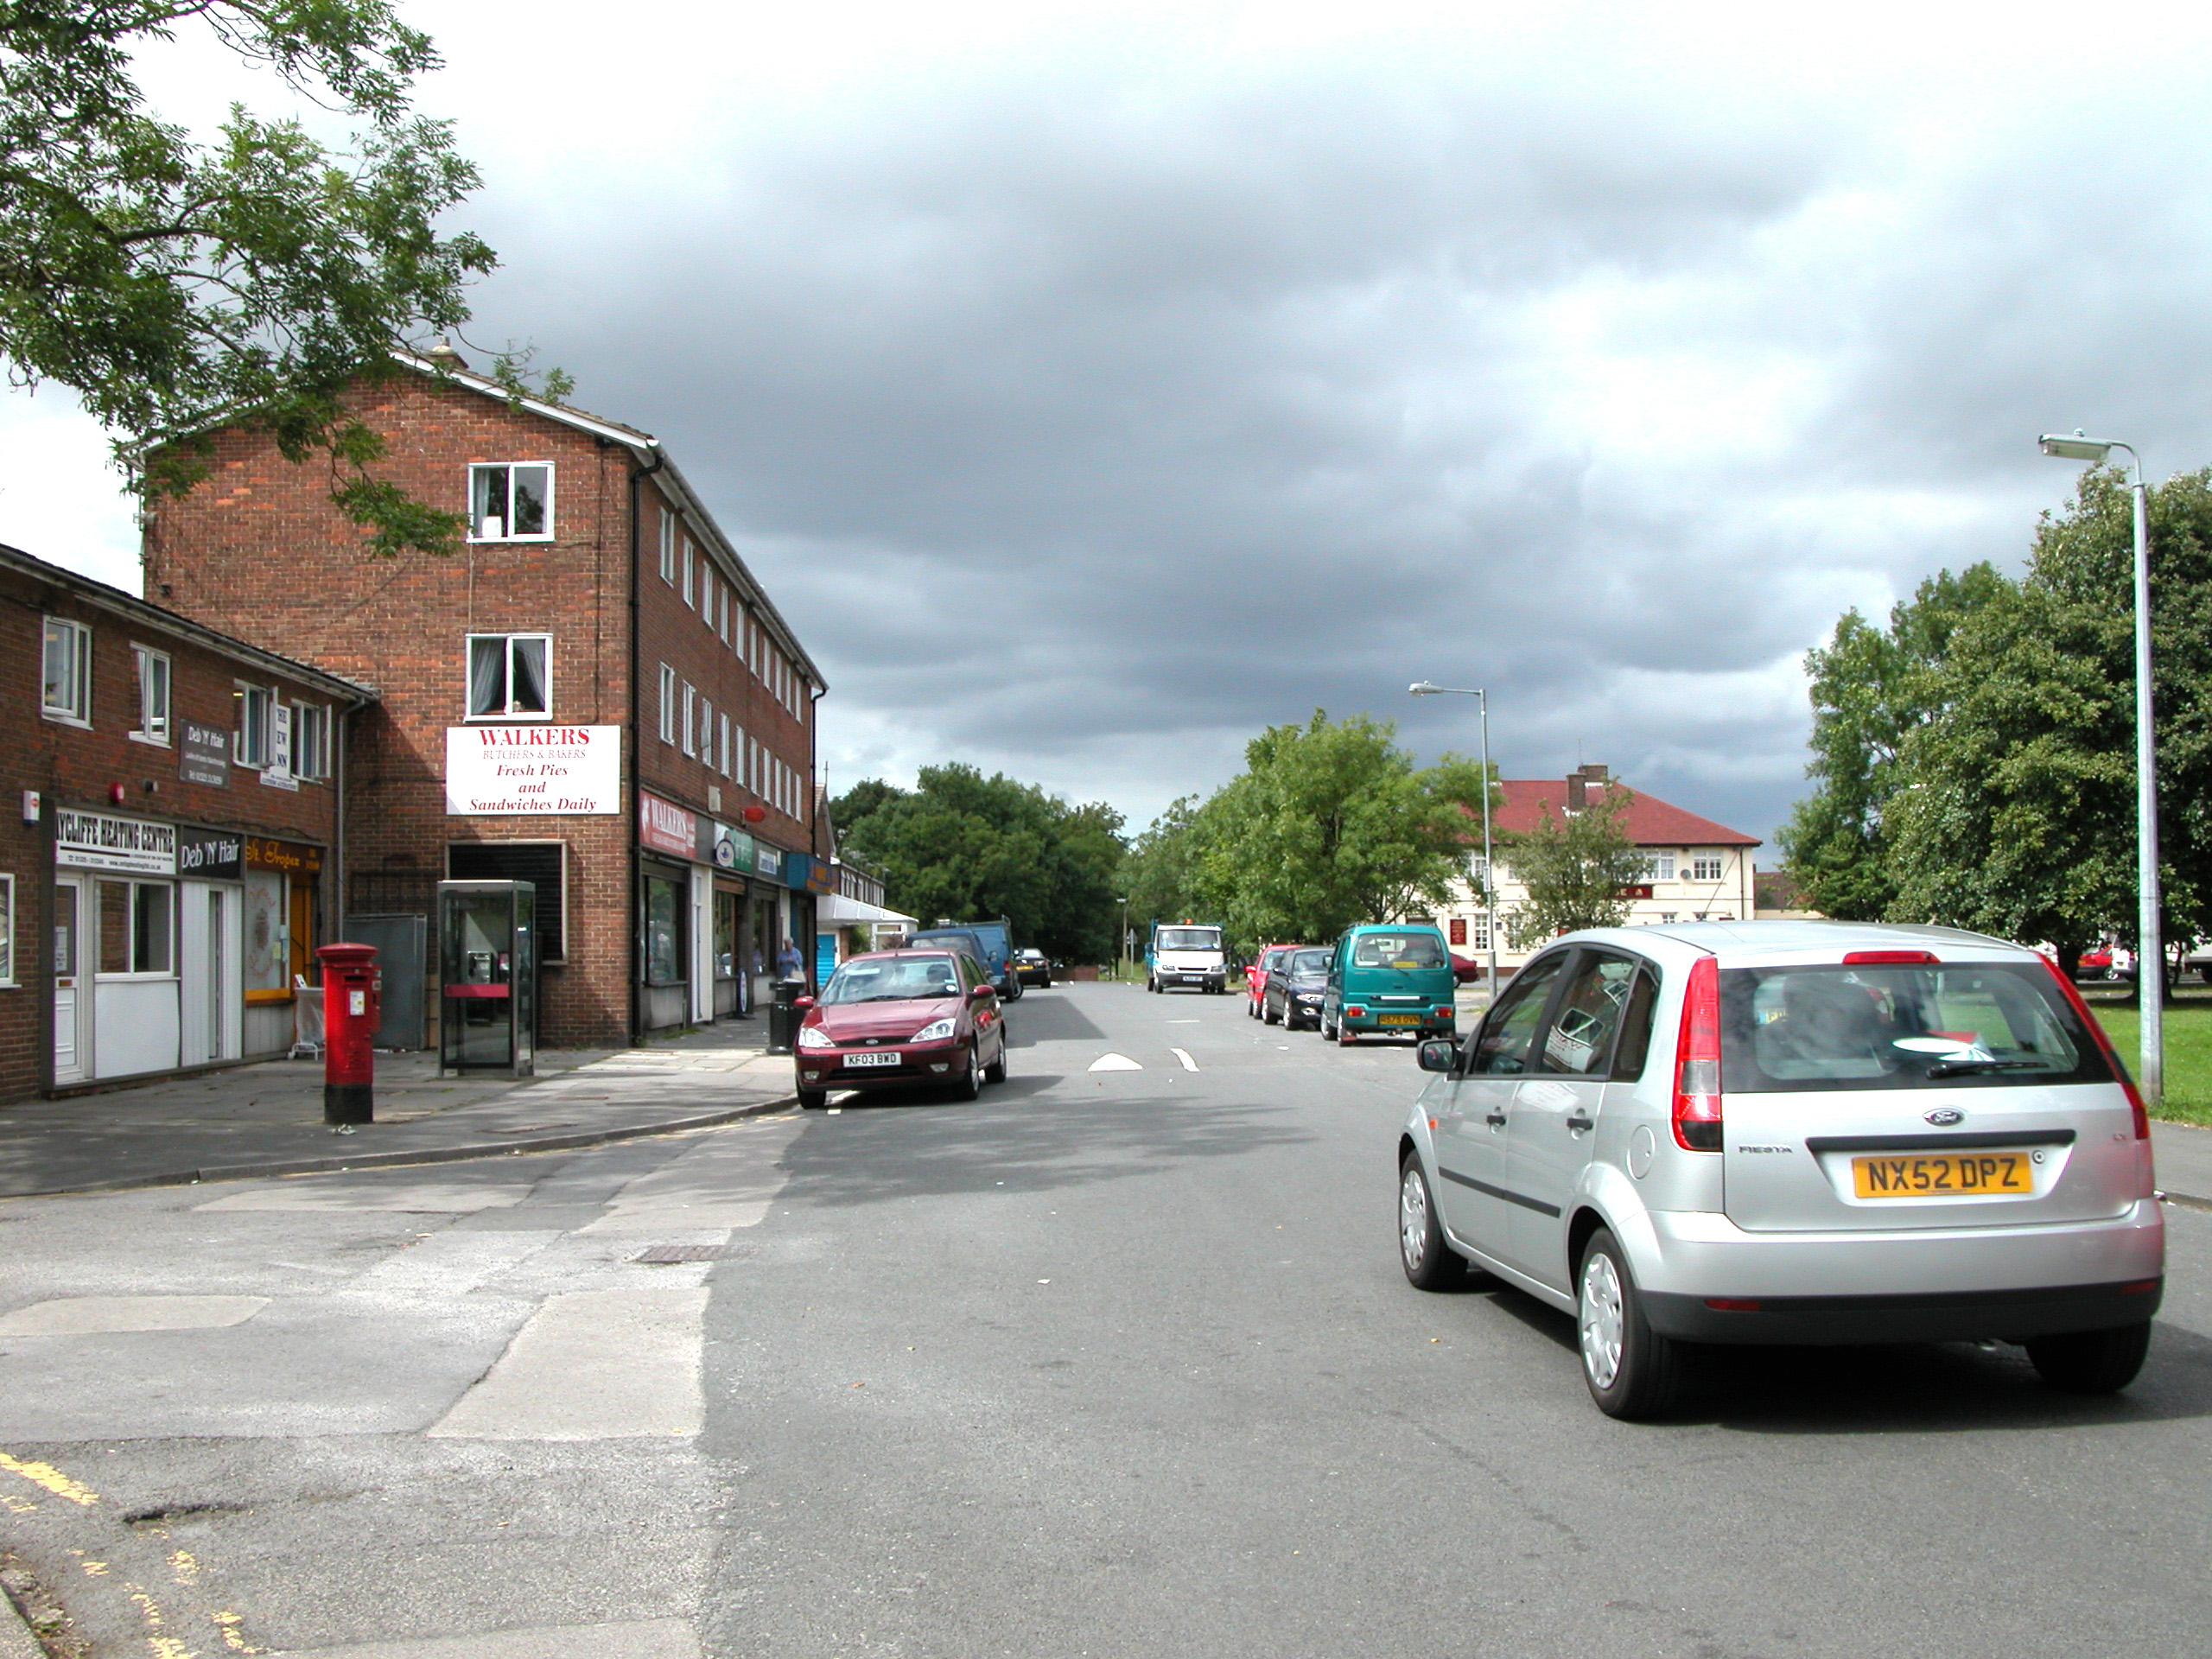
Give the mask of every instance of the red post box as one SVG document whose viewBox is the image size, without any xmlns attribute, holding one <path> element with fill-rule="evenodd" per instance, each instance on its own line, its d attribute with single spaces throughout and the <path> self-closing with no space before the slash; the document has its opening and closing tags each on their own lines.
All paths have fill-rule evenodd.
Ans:
<svg viewBox="0 0 2212 1659">
<path fill-rule="evenodd" d="M 373 1037 L 380 1024 L 380 980 L 375 946 L 341 942 L 319 947 L 315 952 L 321 967 L 324 994 L 326 1066 L 325 1123 L 337 1127 L 373 1122 Z"/>
</svg>

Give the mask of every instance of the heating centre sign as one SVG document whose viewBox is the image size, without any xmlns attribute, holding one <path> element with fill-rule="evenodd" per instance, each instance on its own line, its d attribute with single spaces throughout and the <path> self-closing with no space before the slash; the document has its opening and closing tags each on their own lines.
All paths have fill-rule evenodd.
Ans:
<svg viewBox="0 0 2212 1659">
<path fill-rule="evenodd" d="M 448 815 L 500 815 L 612 814 L 620 811 L 620 728 L 617 726 L 481 726 L 448 728 L 445 783 Z"/>
</svg>

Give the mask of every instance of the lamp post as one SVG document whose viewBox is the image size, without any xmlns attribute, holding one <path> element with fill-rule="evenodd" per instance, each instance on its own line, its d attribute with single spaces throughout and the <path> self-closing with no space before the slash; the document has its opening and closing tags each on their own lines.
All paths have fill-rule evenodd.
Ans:
<svg viewBox="0 0 2212 1659">
<path fill-rule="evenodd" d="M 1122 908 L 1122 918 L 1121 930 L 1117 938 L 1117 961 L 1124 969 L 1129 957 L 1129 944 L 1127 921 L 1129 899 L 1127 895 L 1117 900 Z M 1117 971 L 1117 980 L 1122 976 L 1122 972 Z"/>
<path fill-rule="evenodd" d="M 2138 991 L 2140 1007 L 2139 1083 L 2150 1104 L 2157 1104 L 2163 1094 L 2163 1009 L 2164 951 L 2160 923 L 2146 490 L 2139 455 L 2133 446 L 2118 441 L 2089 440 L 2078 429 L 2073 435 L 2042 435 L 2038 442 L 2045 455 L 2100 463 L 2115 448 L 2127 452 L 2133 473 L 2133 574 L 2139 899 Z M 2151 976 L 2148 992 L 2144 988 L 2146 972 Z"/>
<path fill-rule="evenodd" d="M 1497 928 L 1491 796 L 1491 772 L 1487 729 L 1487 696 L 1485 689 L 1442 687 L 1423 680 L 1408 685 L 1408 694 L 1417 696 L 1438 695 L 1471 695 L 1479 699 L 1481 760 L 1484 785 L 1482 823 L 1484 840 L 1484 884 L 1486 920 L 1487 963 L 1487 990 L 1491 1001 L 1496 1001 L 1497 973 Z"/>
</svg>

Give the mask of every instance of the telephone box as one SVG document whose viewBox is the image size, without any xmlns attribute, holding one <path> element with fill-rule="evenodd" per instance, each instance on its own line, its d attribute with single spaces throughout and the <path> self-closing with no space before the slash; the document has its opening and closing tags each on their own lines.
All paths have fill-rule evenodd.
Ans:
<svg viewBox="0 0 2212 1659">
<path fill-rule="evenodd" d="M 487 1071 L 518 1077 L 533 1076 L 537 993 L 534 883 L 506 880 L 450 880 L 439 883 L 438 931 L 441 994 L 440 1064 L 442 1076 Z"/>
</svg>

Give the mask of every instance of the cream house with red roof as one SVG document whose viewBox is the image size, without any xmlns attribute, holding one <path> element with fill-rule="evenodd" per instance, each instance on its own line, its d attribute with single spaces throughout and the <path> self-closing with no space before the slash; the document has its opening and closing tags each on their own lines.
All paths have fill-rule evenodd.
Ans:
<svg viewBox="0 0 2212 1659">
<path fill-rule="evenodd" d="M 1605 765 L 1592 763 L 1563 779 L 1500 780 L 1503 799 L 1493 817 L 1494 837 L 1499 843 L 1496 907 L 1499 921 L 1498 958 L 1501 973 L 1522 964 L 1534 951 L 1510 950 L 1505 936 L 1508 916 L 1528 898 L 1527 888 L 1514 879 L 1504 838 L 1534 831 L 1544 817 L 1580 812 L 1593 794 L 1609 789 L 1626 797 L 1620 820 L 1632 840 L 1646 855 L 1646 880 L 1630 890 L 1630 925 L 1751 918 L 1756 910 L 1752 855 L 1760 840 L 1613 780 Z M 1487 915 L 1475 880 L 1456 883 L 1442 923 L 1454 953 L 1483 962 L 1488 950 Z M 1481 862 L 1478 835 L 1470 874 L 1478 879 Z"/>
</svg>

